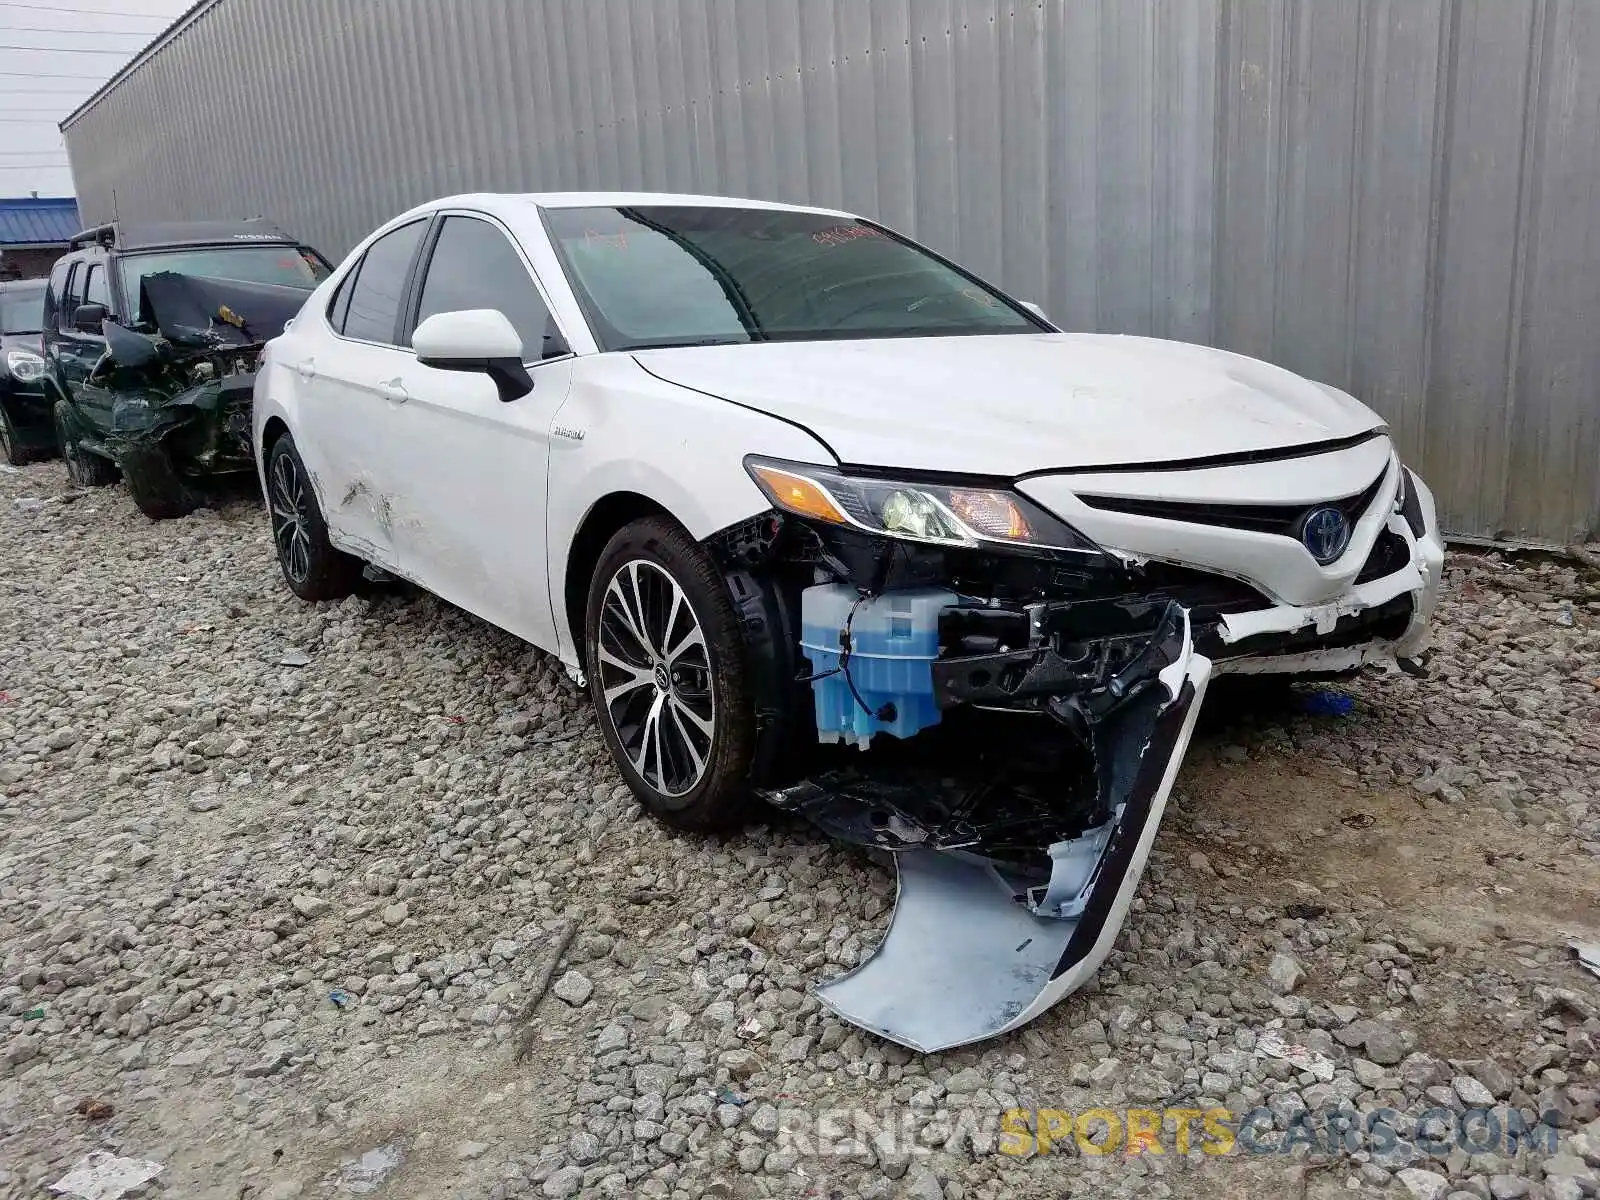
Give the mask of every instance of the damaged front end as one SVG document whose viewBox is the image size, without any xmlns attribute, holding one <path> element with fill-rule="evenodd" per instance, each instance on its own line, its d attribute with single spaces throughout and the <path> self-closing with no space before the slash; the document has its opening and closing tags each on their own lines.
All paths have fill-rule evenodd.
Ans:
<svg viewBox="0 0 1600 1200">
<path fill-rule="evenodd" d="M 181 516 L 199 503 L 192 486 L 200 479 L 252 471 L 251 406 L 255 373 L 264 344 L 280 333 L 309 293 L 295 287 L 198 278 L 170 272 L 148 275 L 141 280 L 140 324 L 136 329 L 105 320 L 106 350 L 75 397 L 88 425 L 99 431 L 106 452 L 117 464 L 137 505 L 151 517 Z"/>
<path fill-rule="evenodd" d="M 761 793 L 776 807 L 804 816 L 833 837 L 894 855 L 899 896 L 888 932 L 870 959 L 817 990 L 824 1003 L 855 1024 L 917 1050 L 932 1051 L 988 1038 L 1025 1023 L 1092 977 L 1109 952 L 1138 883 L 1210 677 L 1211 662 L 1196 650 L 1190 608 L 1122 560 L 1085 544 L 1051 517 L 998 490 L 960 490 L 919 485 L 855 488 L 841 480 L 808 494 L 795 475 L 757 463 L 751 471 L 775 500 L 776 511 L 712 539 L 759 659 L 778 663 L 757 709 L 765 729 L 799 728 L 791 754 Z M 973 523 L 997 536 L 973 536 Z"/>
</svg>

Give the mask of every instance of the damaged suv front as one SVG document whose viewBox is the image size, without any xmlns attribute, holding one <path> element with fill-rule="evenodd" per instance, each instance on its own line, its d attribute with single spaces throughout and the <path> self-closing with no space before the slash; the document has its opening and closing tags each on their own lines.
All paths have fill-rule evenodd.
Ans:
<svg viewBox="0 0 1600 1200">
<path fill-rule="evenodd" d="M 1227 467 L 1231 495 L 1254 487 L 1291 503 L 1249 505 L 1139 498 L 1197 495 L 1211 464 L 1160 470 L 1036 476 L 1005 483 L 834 468 L 749 457 L 745 466 L 774 506 L 771 514 L 713 539 L 722 560 L 753 579 L 734 594 L 786 596 L 818 743 L 795 781 L 766 789 L 766 798 L 841 839 L 895 855 L 900 894 L 889 932 L 870 960 L 818 991 L 845 1018 L 916 1049 L 933 1050 L 992 1036 L 1023 1024 L 1090 978 L 1110 951 L 1140 876 L 1210 679 L 1215 672 L 1326 672 L 1413 659 L 1424 643 L 1443 558 L 1429 493 L 1398 461 L 1386 437 L 1377 432 L 1357 442 Z M 1335 478 L 1371 478 L 1351 495 Z"/>
</svg>

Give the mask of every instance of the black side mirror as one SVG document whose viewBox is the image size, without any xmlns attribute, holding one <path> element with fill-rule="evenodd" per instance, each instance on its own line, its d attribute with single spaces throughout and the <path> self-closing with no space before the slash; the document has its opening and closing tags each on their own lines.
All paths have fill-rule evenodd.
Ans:
<svg viewBox="0 0 1600 1200">
<path fill-rule="evenodd" d="M 86 303 L 78 306 L 74 311 L 72 321 L 74 328 L 78 331 L 97 335 L 101 333 L 101 323 L 110 315 L 105 305 L 96 303 Z"/>
<path fill-rule="evenodd" d="M 534 381 L 524 364 L 517 358 L 440 359 L 418 355 L 418 360 L 422 365 L 442 370 L 487 374 L 496 386 L 500 401 L 508 403 L 516 400 L 533 391 Z"/>
</svg>

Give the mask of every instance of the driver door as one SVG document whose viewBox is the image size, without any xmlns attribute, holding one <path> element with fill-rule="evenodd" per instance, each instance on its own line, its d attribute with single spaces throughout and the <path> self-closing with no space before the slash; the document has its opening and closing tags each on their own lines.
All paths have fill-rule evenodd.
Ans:
<svg viewBox="0 0 1600 1200">
<path fill-rule="evenodd" d="M 556 646 L 546 562 L 546 493 L 551 422 L 570 389 L 571 358 L 528 263 L 508 232 L 481 214 L 442 213 L 432 233 L 405 342 L 418 324 L 435 313 L 486 308 L 502 311 L 523 338 L 523 357 L 535 383 L 532 392 L 506 403 L 486 374 L 436 369 L 409 357 L 391 382 L 400 398 L 392 413 L 395 429 L 393 466 L 404 511 L 398 512 L 392 528 L 401 572 L 445 599 L 543 648 Z"/>
</svg>

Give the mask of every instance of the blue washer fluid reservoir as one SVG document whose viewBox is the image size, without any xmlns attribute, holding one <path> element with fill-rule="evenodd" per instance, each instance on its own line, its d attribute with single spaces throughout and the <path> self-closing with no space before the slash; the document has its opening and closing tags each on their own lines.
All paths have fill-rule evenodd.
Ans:
<svg viewBox="0 0 1600 1200">
<path fill-rule="evenodd" d="M 864 601 L 855 589 L 838 583 L 805 588 L 801 605 L 801 647 L 810 664 L 819 742 L 853 744 L 865 750 L 877 732 L 906 738 L 940 721 L 930 666 L 939 653 L 938 621 L 941 610 L 959 602 L 955 592 L 933 588 L 897 590 Z M 847 622 L 851 648 L 844 674 L 840 669 Z M 879 716 L 887 705 L 893 708 L 889 720 Z M 851 682 L 865 707 L 852 692 Z"/>
</svg>

